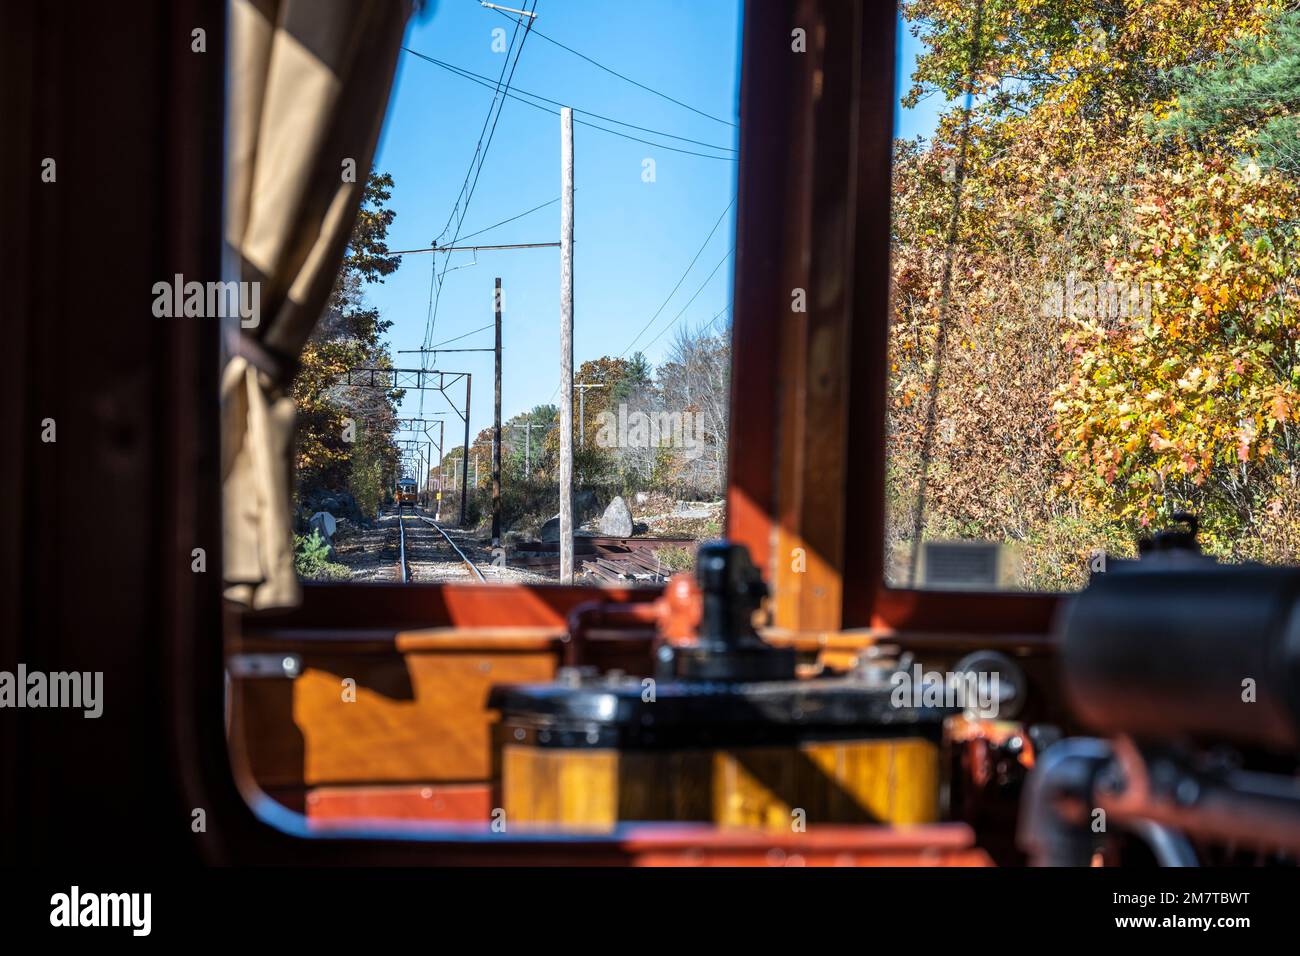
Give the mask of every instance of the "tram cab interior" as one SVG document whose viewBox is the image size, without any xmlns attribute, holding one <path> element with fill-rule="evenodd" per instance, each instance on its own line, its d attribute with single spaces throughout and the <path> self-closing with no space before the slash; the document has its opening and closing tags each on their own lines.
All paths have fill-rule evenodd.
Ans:
<svg viewBox="0 0 1300 956">
<path fill-rule="evenodd" d="M 250 121 L 220 68 L 239 20 L 201 0 L 144 0 L 125 6 L 20 4 L 0 42 L 0 93 L 13 120 L 3 180 L 10 372 L 3 379 L 5 497 L 28 516 L 8 522 L 4 559 L 5 657 L 100 671 L 133 716 L 88 732 L 71 717 L 4 725 L 3 820 L 26 822 L 0 841 L 0 855 L 122 856 L 220 863 L 475 865 L 745 865 L 1108 866 L 1295 862 L 1300 850 L 1300 569 L 1216 563 L 1201 553 L 1193 527 L 1154 528 L 1139 560 L 1117 563 L 1076 593 L 906 587 L 886 582 L 885 480 L 892 150 L 898 33 L 895 4 L 850 0 L 752 0 L 744 5 L 726 525 L 720 540 L 701 546 L 694 571 L 649 589 L 526 583 L 302 584 L 291 601 L 270 601 L 242 551 L 231 564 L 232 523 L 269 520 L 224 498 L 222 395 L 235 357 L 255 427 L 278 416 L 293 357 L 226 321 L 85 321 L 84 289 L 116 290 L 107 308 L 125 315 L 160 276 L 223 276 L 223 182 L 229 122 Z M 391 69 L 409 4 L 358 3 L 357 44 L 374 69 Z M 374 149 L 374 107 L 359 121 L 345 93 L 324 136 Z M 95 816 L 132 827 L 68 828 L 86 809 L 83 781 L 126 776 L 136 785 L 95 791 Z M 57 201 L 36 202 L 28 184 L 52 149 L 59 156 Z M 996 696 L 988 717 L 934 673 Z M 175 832 L 195 806 L 207 808 L 207 830 Z M 58 443 L 42 443 L 33 420 L 56 419 Z M 396 482 L 398 506 L 416 501 L 416 480 Z M 94 547 L 74 501 L 92 506 Z M 191 53 L 191 30 L 206 30 L 206 54 Z M 807 290 L 807 310 L 791 311 L 791 289 Z M 42 84 L 51 63 L 63 81 Z M 75 548 L 77 574 L 60 557 Z"/>
</svg>

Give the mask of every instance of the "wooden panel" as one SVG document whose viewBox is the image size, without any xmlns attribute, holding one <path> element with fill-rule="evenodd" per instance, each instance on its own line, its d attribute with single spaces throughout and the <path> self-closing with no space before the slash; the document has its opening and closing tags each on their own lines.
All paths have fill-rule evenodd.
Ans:
<svg viewBox="0 0 1300 956">
<path fill-rule="evenodd" d="M 707 820 L 723 826 L 783 830 L 792 830 L 795 810 L 802 810 L 804 824 L 857 823 L 922 824 L 940 819 L 940 756 L 937 744 L 920 738 L 886 738 L 866 740 L 819 742 L 796 747 L 762 747 L 711 750 L 620 753 L 616 750 L 542 748 L 505 744 L 501 759 L 503 807 L 511 824 L 535 828 L 543 824 L 598 831 L 610 831 L 616 823 L 643 820 Z"/>
<path fill-rule="evenodd" d="M 853 867 L 880 866 L 917 866 L 936 867 L 993 865 L 987 854 L 974 846 L 972 830 L 963 824 L 933 824 L 902 828 L 875 826 L 814 826 L 804 833 L 658 825 L 630 828 L 622 844 L 636 866 L 830 866 Z"/>
<path fill-rule="evenodd" d="M 297 680 L 253 679 L 232 682 L 232 742 L 243 747 L 254 778 L 264 787 L 361 783 L 486 781 L 491 777 L 490 714 L 485 705 L 491 684 L 551 681 L 558 658 L 554 652 L 464 652 L 367 655 L 336 653 L 323 649 L 303 657 L 303 673 Z M 343 680 L 355 680 L 355 702 L 345 701 Z"/>
<path fill-rule="evenodd" d="M 394 820 L 466 822 L 488 823 L 492 811 L 491 789 L 488 784 L 447 784 L 426 783 L 406 785 L 317 787 L 306 790 L 278 790 L 269 794 L 275 800 L 306 815 L 313 824 L 329 821 Z"/>
<path fill-rule="evenodd" d="M 245 613 L 240 624 L 244 634 L 291 628 L 334 630 L 356 628 L 379 628 L 401 630 L 435 627 L 477 628 L 498 627 L 564 627 L 569 613 L 579 605 L 596 599 L 624 604 L 652 601 L 663 591 L 659 586 L 629 589 L 549 584 L 526 585 L 501 583 L 469 584 L 348 584 L 304 584 L 300 607 Z"/>
</svg>

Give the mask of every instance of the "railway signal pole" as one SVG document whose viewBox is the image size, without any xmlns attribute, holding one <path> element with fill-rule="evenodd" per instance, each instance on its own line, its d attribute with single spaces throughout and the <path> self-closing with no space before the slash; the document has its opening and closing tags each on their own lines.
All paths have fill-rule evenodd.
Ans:
<svg viewBox="0 0 1300 956">
<path fill-rule="evenodd" d="M 587 389 L 608 387 L 606 383 L 578 383 L 573 386 L 579 391 L 579 448 L 585 447 L 585 393 Z"/>
<path fill-rule="evenodd" d="M 514 425 L 509 427 L 516 428 L 521 428 L 525 430 L 525 464 L 524 477 L 527 481 L 531 476 L 531 429 L 535 427 L 540 428 L 546 427 L 539 423 L 529 420 L 520 425 Z"/>
<path fill-rule="evenodd" d="M 560 345 L 561 377 L 559 490 L 560 494 L 559 525 L 560 579 L 562 584 L 572 584 L 574 574 L 574 556 L 572 498 L 573 456 L 573 305 L 574 171 L 573 116 L 571 107 L 561 107 L 561 180 L 560 272 L 561 288 L 560 311 Z"/>
<path fill-rule="evenodd" d="M 470 374 L 466 372 L 466 384 L 464 430 L 464 450 L 467 465 L 470 446 L 470 423 L 471 379 Z M 468 466 L 462 472 L 459 524 L 463 528 L 466 522 L 467 504 L 467 488 Z"/>
</svg>

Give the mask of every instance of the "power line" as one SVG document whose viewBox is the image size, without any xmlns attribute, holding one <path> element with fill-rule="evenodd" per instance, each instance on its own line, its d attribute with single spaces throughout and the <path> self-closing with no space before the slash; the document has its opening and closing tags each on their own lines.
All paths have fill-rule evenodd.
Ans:
<svg viewBox="0 0 1300 956">
<path fill-rule="evenodd" d="M 489 105 L 472 157 L 461 187 L 447 221 L 439 234 L 439 239 L 446 234 L 457 211 L 467 188 L 477 160 L 483 147 L 483 140 L 493 115 L 493 110 L 497 105 L 497 97 L 500 93 L 501 83 L 505 76 L 505 72 L 510 62 L 510 54 L 513 50 L 518 31 L 519 23 L 517 22 L 499 75 L 494 85 L 494 99 Z"/>
<path fill-rule="evenodd" d="M 445 234 L 458 208 L 461 212 L 450 244 L 455 245 L 459 238 L 459 234 L 474 194 L 481 171 L 486 160 L 510 85 L 532 25 L 531 17 L 515 54 L 513 64 L 510 63 L 510 53 L 514 47 L 519 24 L 517 20 L 506 55 L 493 99 L 484 122 L 483 130 L 487 130 L 487 139 L 484 143 L 482 130 L 465 181 L 468 186 L 468 193 L 463 183 L 461 192 L 465 197 L 463 209 L 459 197 L 446 226 L 435 241 L 435 245 Z M 431 312 L 428 318 L 423 346 L 427 348 L 433 336 L 442 285 L 450 260 L 450 254 L 439 278 Z M 508 78 L 505 73 L 507 64 L 511 68 Z M 490 118 L 492 123 L 490 131 L 486 126 Z M 533 0 L 533 8 L 536 8 L 537 0 Z M 504 88 L 501 83 L 503 77 L 505 81 Z M 476 171 L 474 159 L 478 160 Z M 469 182 L 472 171 L 473 181 Z M 495 117 L 492 115 L 495 106 Z"/>
<path fill-rule="evenodd" d="M 560 196 L 547 202 L 534 207 L 524 212 L 479 230 L 466 236 L 460 237 L 462 239 L 470 239 L 492 230 L 500 226 L 507 224 L 546 207 L 560 202 Z"/>
<path fill-rule="evenodd" d="M 428 348 L 435 349 L 441 346 L 449 344 L 483 331 L 489 330 L 495 327 L 494 322 L 477 329 L 463 334 L 450 339 L 445 340 Z"/>
<path fill-rule="evenodd" d="M 733 195 L 732 200 L 722 212 L 694 256 L 673 288 L 660 306 L 620 355 L 620 359 L 625 356 L 659 316 L 685 280 L 721 223 L 736 201 L 736 196 Z M 705 280 L 705 285 L 710 280 L 722 263 L 720 262 Z M 687 308 L 699 294 L 703 287 L 701 286 L 687 303 Z M 554 400 L 559 391 L 558 384 L 550 399 Z M 646 346 L 658 340 L 659 335 Z M 723 261 L 732 253 L 728 252 Z M 680 311 L 674 321 L 681 316 Z"/>
<path fill-rule="evenodd" d="M 712 115 L 689 105 L 647 85 L 641 83 L 598 62 L 582 53 L 544 34 L 538 30 L 533 30 L 536 35 L 576 56 L 606 72 L 644 90 L 700 115 L 715 121 L 734 128 L 736 124 L 724 119 Z M 509 15 L 499 11 L 495 11 L 510 19 Z"/>
<path fill-rule="evenodd" d="M 648 349 L 670 328 L 672 328 L 707 285 L 713 277 L 734 251 L 734 246 L 723 257 L 677 315 L 644 347 Z"/>
<path fill-rule="evenodd" d="M 736 149 L 709 143 L 622 121 L 612 117 L 570 106 L 574 113 L 592 117 L 642 132 L 665 137 L 724 152 L 736 153 Z M 472 71 L 418 52 L 403 46 L 404 51 L 467 79 L 475 79 L 484 83 L 491 82 L 490 78 L 477 74 Z M 507 95 L 513 98 L 529 97 L 559 107 L 569 105 L 562 102 L 514 86 L 513 91 Z"/>
<path fill-rule="evenodd" d="M 648 140 L 582 120 L 574 119 L 575 124 L 664 150 L 731 163 L 737 161 L 735 156 L 721 156 L 672 146 Z M 454 74 L 479 85 L 491 88 L 491 82 L 480 80 L 458 68 L 403 48 L 408 52 Z M 558 116 L 559 112 L 507 91 L 505 97 L 525 104 L 553 116 Z M 725 147 L 707 146 L 713 149 L 730 149 Z M 638 129 L 631 124 L 620 124 Z M 659 134 L 669 136 L 673 134 Z"/>
<path fill-rule="evenodd" d="M 720 224 L 734 205 L 737 197 L 733 196 L 727 207 L 723 210 L 689 264 L 679 279 L 661 305 L 623 351 L 619 357 L 625 356 L 659 316 L 680 287 L 706 247 Z"/>
<path fill-rule="evenodd" d="M 708 273 L 704 280 L 699 286 L 692 297 L 686 300 L 686 305 L 681 307 L 681 311 L 677 313 L 667 325 L 664 325 L 662 329 L 659 329 L 659 334 L 652 338 L 645 345 L 646 349 L 654 345 L 654 343 L 659 341 L 659 338 L 663 336 L 663 333 L 672 328 L 682 316 L 684 316 L 690 305 L 695 299 L 699 298 L 699 293 L 701 293 L 712 279 L 718 271 L 729 258 L 731 258 L 732 252 L 736 252 L 736 247 L 732 246 L 723 257 L 713 269 L 712 267 L 712 272 Z M 724 307 L 722 312 L 718 312 L 707 324 L 711 325 L 718 321 L 718 316 L 732 307 L 728 302 L 727 307 Z M 689 264 L 684 274 L 683 272 L 680 280 L 677 280 L 677 285 L 673 287 L 673 291 L 677 291 L 677 286 L 681 285 L 682 280 L 685 280 L 686 276 L 690 271 Z M 649 328 L 650 324 L 660 315 L 658 313 L 663 311 L 663 306 L 659 306 L 659 312 L 656 311 L 653 319 L 650 319 L 650 323 L 646 323 L 646 328 Z M 558 395 L 560 391 L 560 385 L 555 385 L 555 392 L 551 392 L 551 401 L 555 401 L 555 395 Z M 633 346 L 629 346 L 623 350 L 623 354 L 619 355 L 620 360 L 623 356 L 628 354 L 628 349 Z M 645 329 L 641 329 L 641 332 L 637 332 L 637 338 L 640 338 Z M 636 345 L 637 340 L 635 337 L 632 341 L 633 345 Z M 667 306 L 668 300 L 664 298 L 664 306 Z M 695 259 L 699 259 L 699 251 L 695 255 Z M 668 299 L 672 299 L 672 293 L 668 293 Z M 723 215 L 727 215 L 724 208 Z M 694 259 L 692 259 L 692 265 L 694 265 Z M 715 223 L 714 228 L 718 228 Z M 701 246 L 701 251 L 703 251 L 703 246 Z M 708 241 L 705 239 L 706 246 Z M 731 201 L 735 203 L 735 200 Z M 712 235 L 711 231 L 709 235 Z M 706 324 L 705 328 L 707 328 Z"/>
<path fill-rule="evenodd" d="M 398 250 L 385 253 L 390 256 L 398 256 L 427 253 L 470 251 L 491 251 L 546 248 L 552 248 L 560 246 L 560 242 L 536 242 L 530 243 L 435 246 L 404 250 Z"/>
<path fill-rule="evenodd" d="M 729 303 L 720 310 L 701 328 L 707 329 L 711 329 L 716 323 L 719 317 L 720 317 L 729 311 L 732 307 L 731 303 Z"/>
</svg>

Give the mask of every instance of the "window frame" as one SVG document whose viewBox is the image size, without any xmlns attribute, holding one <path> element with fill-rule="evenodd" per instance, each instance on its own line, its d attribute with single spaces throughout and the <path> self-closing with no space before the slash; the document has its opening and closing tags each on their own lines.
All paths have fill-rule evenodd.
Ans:
<svg viewBox="0 0 1300 956">
<path fill-rule="evenodd" d="M 883 580 L 885 399 L 889 310 L 889 224 L 897 5 L 833 0 L 745 3 L 741 67 L 741 118 L 732 364 L 732 420 L 728 459 L 727 536 L 747 545 L 774 585 L 776 609 L 802 627 L 867 628 L 877 632 L 1045 633 L 1055 606 L 1056 595 L 960 593 L 889 589 Z M 220 832 L 198 837 L 210 859 L 227 862 L 473 863 L 570 863 L 629 862 L 650 848 L 682 839 L 681 826 L 621 828 L 606 836 L 579 839 L 557 835 L 486 834 L 447 824 L 317 829 L 258 790 L 245 770 L 230 765 L 218 709 L 186 713 L 198 792 L 225 820 Z M 564 624 L 568 611 L 584 601 L 651 601 L 663 588 L 613 589 L 587 585 L 306 585 L 302 607 L 285 611 L 225 615 L 229 628 L 474 627 Z M 779 550 L 791 536 L 826 554 L 813 586 L 801 580 L 793 613 L 782 584 L 792 581 Z M 191 705 L 218 700 L 224 630 L 206 632 Z M 805 319 L 779 322 L 772 303 L 789 303 L 791 287 L 821 288 L 838 270 L 846 281 L 837 294 L 818 298 Z M 815 340 L 829 334 L 845 344 L 840 362 L 818 367 Z M 809 616 L 817 580 L 832 589 L 828 617 Z M 833 415 L 833 428 L 808 430 L 809 409 L 819 403 Z M 820 454 L 829 474 L 809 488 L 806 481 Z M 792 30 L 806 29 L 807 54 L 792 52 Z"/>
</svg>

